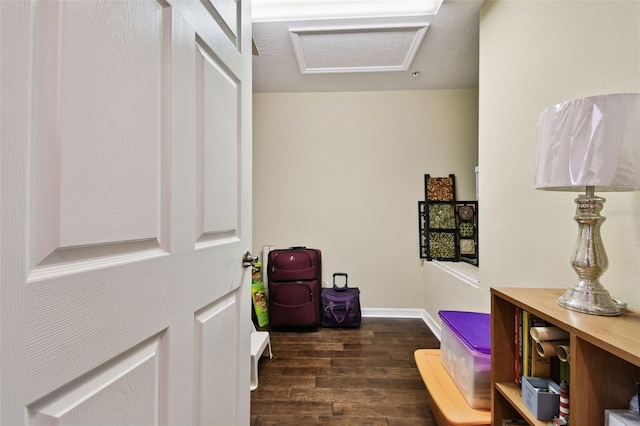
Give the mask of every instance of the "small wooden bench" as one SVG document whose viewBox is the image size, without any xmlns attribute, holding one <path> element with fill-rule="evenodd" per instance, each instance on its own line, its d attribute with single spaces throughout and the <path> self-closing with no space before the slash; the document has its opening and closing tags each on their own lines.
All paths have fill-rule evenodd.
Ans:
<svg viewBox="0 0 640 426">
<path fill-rule="evenodd" d="M 491 426 L 491 410 L 474 409 L 470 407 L 463 396 L 442 364 L 440 358 L 440 349 L 421 349 L 414 352 L 415 360 L 432 402 L 432 411 L 438 426 Z"/>
</svg>

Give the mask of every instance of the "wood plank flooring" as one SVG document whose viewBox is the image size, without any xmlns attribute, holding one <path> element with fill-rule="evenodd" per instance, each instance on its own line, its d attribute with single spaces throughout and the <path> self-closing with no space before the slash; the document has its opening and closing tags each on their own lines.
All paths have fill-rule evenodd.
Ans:
<svg viewBox="0 0 640 426">
<path fill-rule="evenodd" d="M 337 425 L 436 426 L 435 421 L 431 413 L 427 391 L 415 364 L 414 353 L 416 349 L 439 348 L 439 341 L 421 319 L 363 318 L 359 329 L 339 329 L 323 328 L 310 332 L 270 331 L 273 359 L 264 358 L 260 361 L 258 389 L 251 393 L 251 422 L 252 426 L 299 425 Z"/>
</svg>

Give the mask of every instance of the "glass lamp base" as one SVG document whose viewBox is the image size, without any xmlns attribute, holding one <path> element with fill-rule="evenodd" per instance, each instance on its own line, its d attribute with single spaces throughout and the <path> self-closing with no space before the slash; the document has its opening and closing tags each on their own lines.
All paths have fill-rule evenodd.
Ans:
<svg viewBox="0 0 640 426">
<path fill-rule="evenodd" d="M 581 288 L 568 288 L 565 292 L 558 300 L 559 305 L 571 310 L 594 315 L 609 316 L 618 316 L 624 311 L 620 304 L 615 302 L 606 289 L 591 288 L 587 289 Z"/>
<path fill-rule="evenodd" d="M 585 194 L 579 196 L 575 201 L 577 206 L 574 218 L 578 224 L 579 232 L 575 248 L 571 258 L 571 264 L 578 276 L 578 281 L 567 289 L 563 295 L 558 299 L 558 304 L 568 309 L 593 315 L 616 316 L 622 313 L 623 309 L 620 303 L 616 303 L 598 279 L 608 267 L 608 261 L 605 249 L 600 234 L 600 227 L 605 218 L 600 215 L 605 199 L 594 195 L 594 186 L 587 186 Z"/>
</svg>

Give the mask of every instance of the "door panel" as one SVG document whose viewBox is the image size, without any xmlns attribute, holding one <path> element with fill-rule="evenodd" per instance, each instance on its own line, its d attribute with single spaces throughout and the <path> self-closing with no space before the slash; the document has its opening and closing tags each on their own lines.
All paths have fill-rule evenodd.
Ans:
<svg viewBox="0 0 640 426">
<path fill-rule="evenodd" d="M 36 56 L 34 102 L 36 106 L 32 190 L 33 209 L 32 226 L 34 266 L 58 249 L 126 241 L 157 240 L 159 214 L 161 143 L 162 110 L 165 62 L 163 45 L 168 21 L 163 7 L 155 1 L 130 2 L 47 2 L 36 4 L 36 21 L 46 31 L 36 32 L 34 51 L 47 53 Z"/>
<path fill-rule="evenodd" d="M 158 350 L 161 340 L 157 336 L 129 351 L 104 367 L 82 377 L 72 384 L 46 400 L 30 408 L 31 422 L 32 426 L 49 425 L 83 426 L 92 424 L 135 425 L 149 425 L 158 423 L 159 395 L 159 358 Z M 135 401 L 135 404 L 127 404 L 128 401 Z"/>
<path fill-rule="evenodd" d="M 207 240 L 214 240 L 222 236 L 229 237 L 236 237 L 238 228 L 238 146 L 239 142 L 238 123 L 238 108 L 239 89 L 237 79 L 227 71 L 214 59 L 210 48 L 198 39 L 196 80 L 197 106 L 197 124 L 198 132 L 197 145 L 198 159 L 197 168 L 198 202 L 197 206 L 198 220 L 198 228 L 196 234 L 200 242 Z"/>
<path fill-rule="evenodd" d="M 235 296 L 230 296 L 202 309 L 195 315 L 195 352 L 196 366 L 195 370 L 200 373 L 194 378 L 197 398 L 195 412 L 196 416 L 194 424 L 199 425 L 232 425 L 234 421 L 234 396 L 237 390 L 228 384 L 234 384 L 233 378 L 239 357 L 235 351 L 227 349 L 237 347 L 236 313 L 238 301 Z M 218 367 L 222 365 L 227 367 L 223 369 Z"/>
<path fill-rule="evenodd" d="M 163 35 L 168 30 L 163 24 L 163 9 L 157 1 L 137 1 L 133 2 L 60 2 L 60 33 L 56 46 L 37 46 L 38 51 L 58 48 L 58 127 L 60 175 L 60 247 L 68 247 L 157 238 L 159 193 L 163 192 L 159 184 L 161 132 L 163 92 Z M 45 145 L 52 135 L 42 135 Z"/>
<path fill-rule="evenodd" d="M 3 214 L 0 218 L 0 424 L 248 424 L 249 415 L 250 272 L 242 267 L 241 256 L 250 248 L 251 74 L 249 4 L 232 1 L 101 0 L 89 2 L 46 1 L 0 2 L 0 92 L 2 145 L 0 149 L 0 202 Z"/>
</svg>

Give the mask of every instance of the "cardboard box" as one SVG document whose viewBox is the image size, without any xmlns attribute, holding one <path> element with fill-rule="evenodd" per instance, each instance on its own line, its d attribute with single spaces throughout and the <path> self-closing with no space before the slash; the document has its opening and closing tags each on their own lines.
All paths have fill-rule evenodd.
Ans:
<svg viewBox="0 0 640 426">
<path fill-rule="evenodd" d="M 476 409 L 489 409 L 491 401 L 491 351 L 490 314 L 458 311 L 440 311 L 439 315 L 442 320 L 441 341 L 441 362 L 470 407 Z"/>
<path fill-rule="evenodd" d="M 559 401 L 560 397 L 559 390 L 559 386 L 553 381 L 547 378 L 529 377 L 526 376 L 522 378 L 522 398 L 525 405 L 538 420 L 550 420 L 559 415 Z"/>
</svg>

